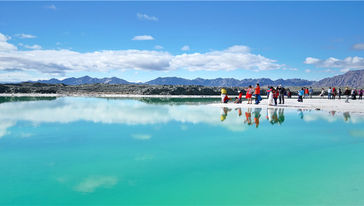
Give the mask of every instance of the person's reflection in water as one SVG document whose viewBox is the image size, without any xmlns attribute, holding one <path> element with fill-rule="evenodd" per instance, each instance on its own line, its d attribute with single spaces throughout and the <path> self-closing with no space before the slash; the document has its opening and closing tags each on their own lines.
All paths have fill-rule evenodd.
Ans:
<svg viewBox="0 0 364 206">
<path fill-rule="evenodd" d="M 303 113 L 303 109 L 298 109 L 299 114 L 298 112 L 298 114 L 301 119 L 303 119 L 304 115 Z"/>
<path fill-rule="evenodd" d="M 244 123 L 250 126 L 251 125 L 252 125 L 251 115 L 252 109 L 253 108 L 248 108 L 246 112 L 245 113 L 246 120 L 244 120 Z"/>
<path fill-rule="evenodd" d="M 239 118 L 242 114 L 241 108 L 236 108 L 235 110 L 239 111 L 238 112 L 238 113 Z"/>
<path fill-rule="evenodd" d="M 260 122 L 259 121 L 259 120 L 261 116 L 260 112 L 261 112 L 262 109 L 260 108 L 255 108 L 254 111 L 254 122 L 256 126 L 257 129 L 258 127 Z"/>
<path fill-rule="evenodd" d="M 274 124 L 278 123 L 278 119 L 277 110 L 279 109 L 275 108 L 268 108 L 267 111 L 267 117 L 268 121 L 272 124 Z"/>
<path fill-rule="evenodd" d="M 279 108 L 278 111 L 278 120 L 279 124 L 282 124 L 283 123 L 285 119 L 284 112 L 284 108 Z"/>
<path fill-rule="evenodd" d="M 329 113 L 331 116 L 335 116 L 336 111 L 330 111 Z"/>
<path fill-rule="evenodd" d="M 223 107 L 221 111 L 221 118 L 220 116 L 221 121 L 224 121 L 226 118 L 229 111 L 230 111 L 232 110 L 226 107 Z"/>
<path fill-rule="evenodd" d="M 343 113 L 344 119 L 345 121 L 349 121 L 351 117 L 349 112 L 345 112 Z"/>
</svg>

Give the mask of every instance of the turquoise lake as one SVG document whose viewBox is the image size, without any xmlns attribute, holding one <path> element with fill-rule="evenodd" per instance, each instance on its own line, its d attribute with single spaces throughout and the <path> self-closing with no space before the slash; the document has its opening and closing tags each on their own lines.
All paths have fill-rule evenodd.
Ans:
<svg viewBox="0 0 364 206">
<path fill-rule="evenodd" d="M 219 99 L 168 99 L 148 98 L 132 99 L 71 97 L 51 98 L 8 98 L 0 97 L 0 205 L 201 205 L 364 205 L 364 117 L 350 113 L 281 109 L 251 108 L 231 109 L 208 105 L 219 101 Z"/>
</svg>

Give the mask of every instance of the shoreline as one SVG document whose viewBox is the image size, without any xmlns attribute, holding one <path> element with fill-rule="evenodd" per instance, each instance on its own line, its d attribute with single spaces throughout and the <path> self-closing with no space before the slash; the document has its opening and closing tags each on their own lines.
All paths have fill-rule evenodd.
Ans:
<svg viewBox="0 0 364 206">
<path fill-rule="evenodd" d="M 146 95 L 126 94 L 106 94 L 90 93 L 80 94 L 82 93 L 70 94 L 52 94 L 32 93 L 16 93 L 12 94 L 6 93 L 0 93 L 0 97 L 98 97 L 119 98 L 149 98 L 200 98 L 221 98 L 221 96 L 219 95 Z"/>
<path fill-rule="evenodd" d="M 219 107 L 238 108 L 279 108 L 296 109 L 315 110 L 326 111 L 349 112 L 364 115 L 364 100 L 349 100 L 349 103 L 345 103 L 345 99 L 337 99 L 333 100 L 323 99 L 319 98 L 319 96 L 314 96 L 313 99 L 304 99 L 302 103 L 297 101 L 297 97 L 293 95 L 291 99 L 284 98 L 286 104 L 282 105 L 278 104 L 277 106 L 269 106 L 267 101 L 263 96 L 263 101 L 259 105 L 251 104 L 247 104 L 245 98 L 242 104 L 236 104 L 232 102 L 227 104 L 221 103 L 212 103 L 207 105 Z M 0 93 L 0 97 L 90 97 L 113 98 L 214 98 L 219 99 L 222 97 L 219 95 L 146 95 L 124 94 L 110 94 L 90 93 L 56 94 L 27 93 L 16 93 L 12 94 L 6 93 Z M 231 96 L 232 100 L 236 96 Z"/>
</svg>

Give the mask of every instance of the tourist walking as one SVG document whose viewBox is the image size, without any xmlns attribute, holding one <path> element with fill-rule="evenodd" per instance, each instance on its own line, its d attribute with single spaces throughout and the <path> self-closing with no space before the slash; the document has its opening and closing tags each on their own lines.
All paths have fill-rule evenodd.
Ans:
<svg viewBox="0 0 364 206">
<path fill-rule="evenodd" d="M 278 89 L 279 95 L 279 104 L 284 104 L 284 96 L 286 92 L 285 88 L 280 85 L 279 85 Z"/>
<path fill-rule="evenodd" d="M 259 104 L 261 100 L 260 92 L 260 88 L 259 84 L 260 83 L 256 84 L 255 90 L 254 95 L 255 93 L 255 104 Z"/>
<path fill-rule="evenodd" d="M 298 100 L 296 101 L 300 102 L 303 102 L 304 90 L 304 88 L 300 88 L 302 89 L 298 91 Z"/>
<path fill-rule="evenodd" d="M 347 86 L 344 92 L 344 94 L 346 98 L 345 103 L 349 103 L 350 90 L 349 90 Z"/>
<path fill-rule="evenodd" d="M 331 99 L 331 95 L 332 91 L 331 87 L 329 87 L 328 92 L 328 99 Z"/>
<path fill-rule="evenodd" d="M 324 98 L 325 92 L 324 88 L 322 88 L 320 95 L 321 99 Z"/>
<path fill-rule="evenodd" d="M 312 99 L 313 91 L 312 87 L 310 87 L 309 90 L 309 98 Z"/>
<path fill-rule="evenodd" d="M 246 94 L 246 99 L 248 100 L 247 104 L 252 104 L 252 99 L 253 89 L 251 85 L 249 85 L 249 86 L 246 90 L 245 88 Z"/>
<path fill-rule="evenodd" d="M 342 91 L 340 87 L 338 90 L 338 98 L 341 99 L 342 93 Z"/>
</svg>

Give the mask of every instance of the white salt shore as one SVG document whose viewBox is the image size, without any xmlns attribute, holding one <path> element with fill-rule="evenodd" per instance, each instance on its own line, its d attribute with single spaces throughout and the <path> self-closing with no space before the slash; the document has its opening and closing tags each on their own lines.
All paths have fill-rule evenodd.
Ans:
<svg viewBox="0 0 364 206">
<path fill-rule="evenodd" d="M 297 98 L 293 96 L 292 99 L 285 99 L 285 105 L 279 104 L 276 106 L 268 106 L 268 101 L 264 98 L 259 105 L 255 105 L 253 99 L 253 104 L 247 104 L 245 99 L 242 104 L 229 103 L 225 104 L 221 103 L 209 104 L 211 106 L 223 107 L 236 108 L 262 107 L 271 108 L 286 108 L 297 109 L 320 110 L 326 111 L 349 112 L 364 115 L 364 100 L 349 100 L 349 103 L 345 103 L 345 99 L 334 99 L 336 100 L 321 99 L 317 96 L 312 99 L 304 99 L 303 102 L 297 102 Z M 220 98 L 220 96 L 196 95 L 140 95 L 118 94 L 110 94 L 92 93 L 86 94 L 76 93 L 74 94 L 10 94 L 0 94 L 0 96 L 7 97 L 64 97 L 68 96 L 81 97 L 96 97 L 119 98 L 139 98 L 143 97 L 158 98 Z M 230 96 L 233 98 L 235 96 Z"/>
</svg>

